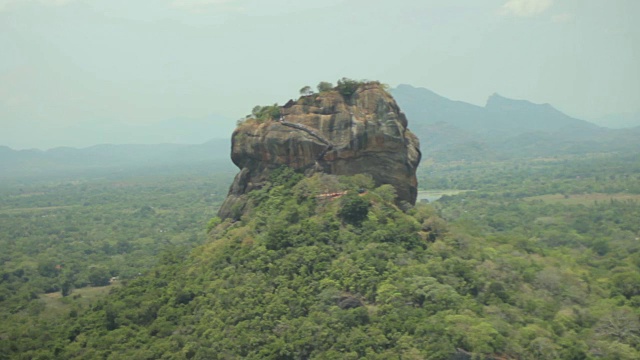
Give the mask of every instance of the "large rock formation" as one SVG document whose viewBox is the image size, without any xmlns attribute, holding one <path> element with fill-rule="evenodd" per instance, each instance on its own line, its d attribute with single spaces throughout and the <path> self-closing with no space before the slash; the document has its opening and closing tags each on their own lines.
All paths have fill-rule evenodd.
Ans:
<svg viewBox="0 0 640 360">
<path fill-rule="evenodd" d="M 389 93 L 377 82 L 360 84 L 353 94 L 344 96 L 336 89 L 302 97 L 296 101 L 290 101 L 279 110 L 282 116 L 278 119 L 263 121 L 249 120 L 239 125 L 232 135 L 232 160 L 240 169 L 219 212 L 220 218 L 239 217 L 246 202 L 246 192 L 262 187 L 272 170 L 284 165 L 291 167 L 308 175 L 318 172 L 339 175 L 370 174 L 378 185 L 391 183 L 397 191 L 398 202 L 405 201 L 415 205 L 417 193 L 417 183 L 415 172 L 421 157 L 418 138 L 407 129 L 407 120 Z"/>
</svg>

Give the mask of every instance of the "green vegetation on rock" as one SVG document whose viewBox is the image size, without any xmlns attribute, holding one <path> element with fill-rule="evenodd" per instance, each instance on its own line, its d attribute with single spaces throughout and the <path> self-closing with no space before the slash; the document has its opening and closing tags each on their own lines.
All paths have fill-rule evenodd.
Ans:
<svg viewBox="0 0 640 360">
<path fill-rule="evenodd" d="M 262 122 L 269 120 L 277 120 L 280 116 L 281 112 L 278 104 L 274 104 L 270 106 L 262 106 L 256 105 L 252 110 L 252 114 L 247 117 Z"/>
</svg>

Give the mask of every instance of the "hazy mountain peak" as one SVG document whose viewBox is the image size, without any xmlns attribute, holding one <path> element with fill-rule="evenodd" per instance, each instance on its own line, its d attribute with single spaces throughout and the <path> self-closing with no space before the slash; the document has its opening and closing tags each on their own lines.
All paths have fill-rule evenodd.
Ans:
<svg viewBox="0 0 640 360">
<path fill-rule="evenodd" d="M 392 90 L 392 94 L 399 93 L 416 96 L 421 98 L 421 100 L 440 101 L 453 101 L 432 91 L 426 88 L 420 87 L 415 87 L 411 85 L 405 84 L 399 84 L 396 88 Z"/>
<path fill-rule="evenodd" d="M 586 121 L 574 118 L 563 113 L 549 104 L 537 104 L 527 100 L 511 99 L 497 93 L 490 95 L 484 107 L 445 98 L 423 88 L 417 88 L 407 85 L 400 85 L 391 91 L 400 106 L 405 112 L 408 118 L 412 120 L 412 127 L 417 135 L 424 139 L 429 139 L 434 124 L 444 122 L 471 134 L 475 134 L 475 139 L 485 139 L 490 142 L 511 137 L 520 137 L 525 134 L 542 133 L 549 137 L 558 137 L 560 133 L 565 134 L 571 134 L 565 139 L 582 139 L 597 136 L 598 132 L 598 127 Z M 448 131 L 450 138 L 459 138 L 454 131 Z M 424 140 L 423 144 L 436 144 Z"/>
<path fill-rule="evenodd" d="M 530 109 L 537 108 L 541 109 L 543 108 L 552 109 L 558 111 L 557 109 L 553 108 L 550 104 L 546 103 L 542 104 L 538 104 L 531 102 L 527 100 L 513 99 L 505 97 L 501 95 L 496 92 L 489 97 L 486 103 L 485 108 L 490 109 L 498 109 L 507 110 L 516 108 L 525 110 Z"/>
</svg>

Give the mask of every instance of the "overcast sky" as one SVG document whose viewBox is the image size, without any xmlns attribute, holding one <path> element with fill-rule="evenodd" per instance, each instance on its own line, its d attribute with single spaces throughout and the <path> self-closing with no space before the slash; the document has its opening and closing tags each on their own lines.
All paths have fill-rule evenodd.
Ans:
<svg viewBox="0 0 640 360">
<path fill-rule="evenodd" d="M 228 137 L 236 119 L 248 113 L 255 104 L 283 103 L 297 95 L 300 88 L 324 80 L 335 82 L 340 77 L 379 80 L 394 86 L 404 83 L 427 88 L 446 97 L 482 105 L 494 91 L 508 97 L 550 104 L 575 117 L 592 120 L 619 113 L 640 113 L 640 0 L 631 0 L 164 0 L 0 0 L 0 144 L 16 148 L 91 145 L 92 136 L 77 130 L 117 124 L 141 125 L 173 119 L 230 119 L 220 122 L 220 132 L 209 137 Z"/>
</svg>

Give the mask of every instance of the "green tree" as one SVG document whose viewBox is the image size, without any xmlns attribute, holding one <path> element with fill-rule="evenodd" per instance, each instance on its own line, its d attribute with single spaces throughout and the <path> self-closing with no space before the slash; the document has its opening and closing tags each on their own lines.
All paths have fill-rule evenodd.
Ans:
<svg viewBox="0 0 640 360">
<path fill-rule="evenodd" d="M 358 88 L 362 83 L 362 82 L 344 77 L 342 79 L 338 80 L 336 88 L 343 97 L 349 98 L 356 92 Z"/>
<path fill-rule="evenodd" d="M 613 286 L 615 292 L 618 292 L 624 296 L 629 299 L 634 296 L 640 295 L 640 275 L 637 271 L 633 270 L 623 271 L 627 269 L 622 269 L 623 272 L 617 273 L 613 276 L 612 281 Z"/>
<path fill-rule="evenodd" d="M 70 281 L 67 280 L 63 282 L 62 283 L 60 287 L 61 289 L 61 295 L 64 297 L 70 295 L 73 289 L 73 283 Z"/>
<path fill-rule="evenodd" d="M 324 92 L 329 91 L 333 89 L 333 84 L 329 82 L 327 82 L 321 81 L 317 86 L 318 93 L 319 92 Z"/>
<path fill-rule="evenodd" d="M 105 268 L 98 266 L 92 266 L 89 270 L 88 280 L 92 286 L 104 286 L 109 285 L 110 276 L 109 272 Z"/>
<path fill-rule="evenodd" d="M 369 201 L 355 193 L 349 192 L 348 194 L 342 197 L 340 203 L 341 207 L 338 213 L 341 219 L 347 223 L 355 225 L 360 225 L 362 221 L 366 219 L 368 214 L 370 205 L 371 205 Z"/>
<path fill-rule="evenodd" d="M 313 91 L 311 87 L 309 86 L 303 86 L 299 91 L 300 95 L 303 96 L 308 96 L 313 94 Z"/>
</svg>

